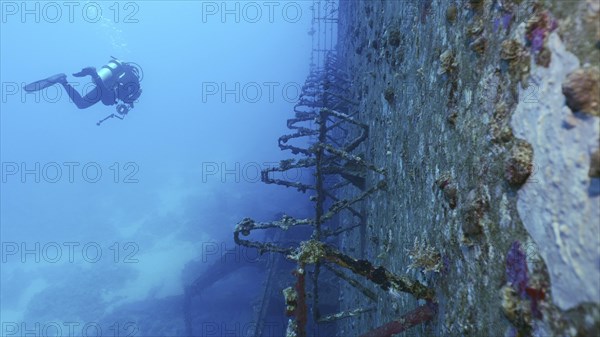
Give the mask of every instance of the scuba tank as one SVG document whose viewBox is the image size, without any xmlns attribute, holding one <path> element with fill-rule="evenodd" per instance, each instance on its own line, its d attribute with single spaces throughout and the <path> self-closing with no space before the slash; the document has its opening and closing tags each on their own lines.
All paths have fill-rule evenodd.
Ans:
<svg viewBox="0 0 600 337">
<path fill-rule="evenodd" d="M 111 88 L 117 80 L 124 72 L 123 62 L 112 56 L 111 55 L 112 60 L 109 61 L 106 65 L 102 66 L 100 70 L 97 71 L 98 75 L 104 84 L 107 88 Z"/>
</svg>

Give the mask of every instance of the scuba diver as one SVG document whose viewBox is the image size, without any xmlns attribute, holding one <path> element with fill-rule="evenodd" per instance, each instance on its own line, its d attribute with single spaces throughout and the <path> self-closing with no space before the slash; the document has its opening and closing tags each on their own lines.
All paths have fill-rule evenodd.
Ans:
<svg viewBox="0 0 600 337">
<path fill-rule="evenodd" d="M 140 97 L 142 90 L 140 86 L 140 82 L 142 77 L 141 69 L 137 64 L 123 62 L 111 56 L 113 58 L 98 71 L 93 67 L 87 67 L 72 76 L 79 77 L 91 76 L 95 87 L 83 97 L 73 86 L 68 83 L 65 73 L 61 73 L 29 84 L 24 87 L 24 91 L 31 92 L 42 90 L 55 84 L 61 84 L 65 89 L 70 98 L 79 109 L 85 109 L 95 104 L 100 101 L 105 105 L 113 105 L 117 104 L 116 109 L 118 114 L 112 114 L 101 120 L 96 124 L 98 125 L 110 118 L 116 117 L 122 119 L 134 106 L 134 102 Z"/>
</svg>

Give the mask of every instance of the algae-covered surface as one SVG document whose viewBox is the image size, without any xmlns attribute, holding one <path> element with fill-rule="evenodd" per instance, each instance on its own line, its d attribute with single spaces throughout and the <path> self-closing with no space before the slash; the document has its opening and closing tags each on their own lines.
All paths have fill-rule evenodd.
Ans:
<svg viewBox="0 0 600 337">
<path fill-rule="evenodd" d="M 406 336 L 528 336 L 583 336 L 600 334 L 600 213 L 600 182 L 593 174 L 593 154 L 599 149 L 599 118 L 594 115 L 597 103 L 598 78 L 566 84 L 568 75 L 579 68 L 592 73 L 598 70 L 598 16 L 600 5 L 597 1 L 564 2 L 560 1 L 413 1 L 340 1 L 338 55 L 352 83 L 351 96 L 360 99 L 354 117 L 369 126 L 369 139 L 355 151 L 386 171 L 387 189 L 374 194 L 364 205 L 364 230 L 344 233 L 341 248 L 356 258 L 367 259 L 398 274 L 409 275 L 434 289 L 439 312 L 431 321 L 404 332 Z M 389 294 L 367 283 L 363 283 L 377 294 L 376 310 L 339 322 L 338 335 L 353 337 L 390 321 L 423 304 L 407 294 Z M 340 307 L 347 310 L 374 306 L 373 301 L 349 285 L 342 285 Z M 589 111 L 575 111 L 564 95 L 570 95 Z M 374 184 L 379 178 L 374 175 L 369 180 Z"/>
</svg>

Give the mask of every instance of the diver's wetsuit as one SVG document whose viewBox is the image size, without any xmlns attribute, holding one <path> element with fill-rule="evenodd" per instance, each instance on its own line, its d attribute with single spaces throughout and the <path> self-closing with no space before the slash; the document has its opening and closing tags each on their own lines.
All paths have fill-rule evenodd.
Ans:
<svg viewBox="0 0 600 337">
<path fill-rule="evenodd" d="M 67 92 L 70 98 L 80 110 L 90 107 L 99 101 L 106 105 L 113 105 L 117 103 L 117 99 L 115 91 L 106 87 L 102 80 L 95 71 L 86 74 L 92 77 L 95 87 L 83 97 L 81 95 L 78 91 L 65 80 L 60 82 Z"/>
</svg>

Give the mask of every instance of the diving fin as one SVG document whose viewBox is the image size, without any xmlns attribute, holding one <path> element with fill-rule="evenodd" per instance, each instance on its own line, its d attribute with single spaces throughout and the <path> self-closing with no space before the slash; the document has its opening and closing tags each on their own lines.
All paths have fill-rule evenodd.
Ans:
<svg viewBox="0 0 600 337">
<path fill-rule="evenodd" d="M 61 82 L 66 81 L 66 76 L 64 73 L 60 73 L 38 81 L 29 84 L 25 86 L 24 87 L 23 89 L 28 92 L 32 92 L 41 90 Z"/>
</svg>

